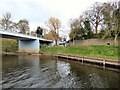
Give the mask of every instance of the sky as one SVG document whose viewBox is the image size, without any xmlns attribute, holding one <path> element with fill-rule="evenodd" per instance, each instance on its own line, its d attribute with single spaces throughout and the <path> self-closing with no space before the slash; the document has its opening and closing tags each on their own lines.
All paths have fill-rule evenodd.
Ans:
<svg viewBox="0 0 120 90">
<path fill-rule="evenodd" d="M 30 30 L 34 31 L 35 29 L 36 31 L 37 26 L 41 26 L 45 27 L 45 23 L 47 22 L 50 17 L 54 17 L 58 18 L 61 22 L 62 26 L 61 28 L 63 32 L 61 33 L 67 35 L 69 34 L 69 20 L 71 19 L 78 18 L 86 9 L 90 8 L 90 6 L 96 2 L 102 2 L 111 1 L 115 1 L 113 0 L 0 0 L 0 18 L 2 18 L 4 13 L 9 12 L 10 12 L 12 16 L 12 20 L 16 22 L 17 22 L 21 19 L 27 19 L 29 22 Z"/>
</svg>

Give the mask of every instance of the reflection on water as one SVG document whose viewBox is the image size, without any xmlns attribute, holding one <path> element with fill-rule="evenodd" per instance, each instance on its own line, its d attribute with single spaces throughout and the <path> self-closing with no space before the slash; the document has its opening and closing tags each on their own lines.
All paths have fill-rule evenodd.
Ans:
<svg viewBox="0 0 120 90">
<path fill-rule="evenodd" d="M 114 72 L 95 68 L 83 65 L 79 63 L 65 61 L 61 60 L 57 60 L 57 58 L 50 57 L 44 56 L 22 56 L 14 56 L 8 55 L 10 56 L 3 56 L 2 61 L 2 71 L 3 69 L 2 78 L 2 82 L 3 88 L 46 88 L 44 87 L 51 88 L 107 88 L 111 87 L 118 88 L 118 80 L 120 80 L 120 76 L 118 75 L 119 73 Z"/>
</svg>

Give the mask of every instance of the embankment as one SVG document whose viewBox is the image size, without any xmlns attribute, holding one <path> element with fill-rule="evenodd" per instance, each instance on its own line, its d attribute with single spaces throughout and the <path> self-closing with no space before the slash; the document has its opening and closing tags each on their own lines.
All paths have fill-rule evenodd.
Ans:
<svg viewBox="0 0 120 90">
<path fill-rule="evenodd" d="M 120 48 L 120 46 L 109 46 L 105 45 L 107 46 L 103 45 L 92 45 L 88 46 L 71 46 L 63 47 L 59 46 L 49 47 L 45 46 L 41 47 L 40 51 L 44 53 L 57 54 L 65 54 L 74 55 L 85 56 L 99 58 L 104 58 L 109 59 L 118 60 L 118 56 L 120 56 L 119 50 Z"/>
<path fill-rule="evenodd" d="M 10 39 L 0 38 L 0 41 L 2 42 L 0 42 L 2 46 L 2 52 L 14 52 L 18 51 L 18 41 L 16 40 Z"/>
</svg>

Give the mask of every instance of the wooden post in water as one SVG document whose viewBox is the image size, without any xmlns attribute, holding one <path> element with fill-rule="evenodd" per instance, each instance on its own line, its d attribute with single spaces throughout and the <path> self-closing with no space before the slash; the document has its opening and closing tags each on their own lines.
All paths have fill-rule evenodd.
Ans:
<svg viewBox="0 0 120 90">
<path fill-rule="evenodd" d="M 67 57 L 67 61 L 69 57 L 69 56 L 68 54 Z"/>
<path fill-rule="evenodd" d="M 84 60 L 84 55 L 82 58 L 82 65 Z"/>
<path fill-rule="evenodd" d="M 103 68 L 105 71 L 105 59 L 103 59 Z"/>
</svg>

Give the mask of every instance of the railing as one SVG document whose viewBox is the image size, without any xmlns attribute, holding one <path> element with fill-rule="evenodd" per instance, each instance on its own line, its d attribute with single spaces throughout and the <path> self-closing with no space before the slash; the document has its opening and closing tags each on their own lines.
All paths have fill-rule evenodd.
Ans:
<svg viewBox="0 0 120 90">
<path fill-rule="evenodd" d="M 0 29 L 0 31 L 2 31 L 15 34 L 19 34 L 24 35 L 37 37 L 37 34 L 32 35 L 31 33 L 27 34 L 24 34 L 16 31 L 8 30 Z"/>
<path fill-rule="evenodd" d="M 26 36 L 30 38 L 34 38 L 34 39 L 38 38 L 43 41 L 54 42 L 52 40 L 48 40 L 43 38 L 37 37 L 37 34 L 35 34 L 35 36 L 30 33 L 29 35 L 27 34 L 23 34 L 18 32 L 14 32 L 9 30 L 0 29 L 0 31 L 7 32 L 5 33 L 17 34 L 19 36 L 25 35 Z"/>
</svg>

